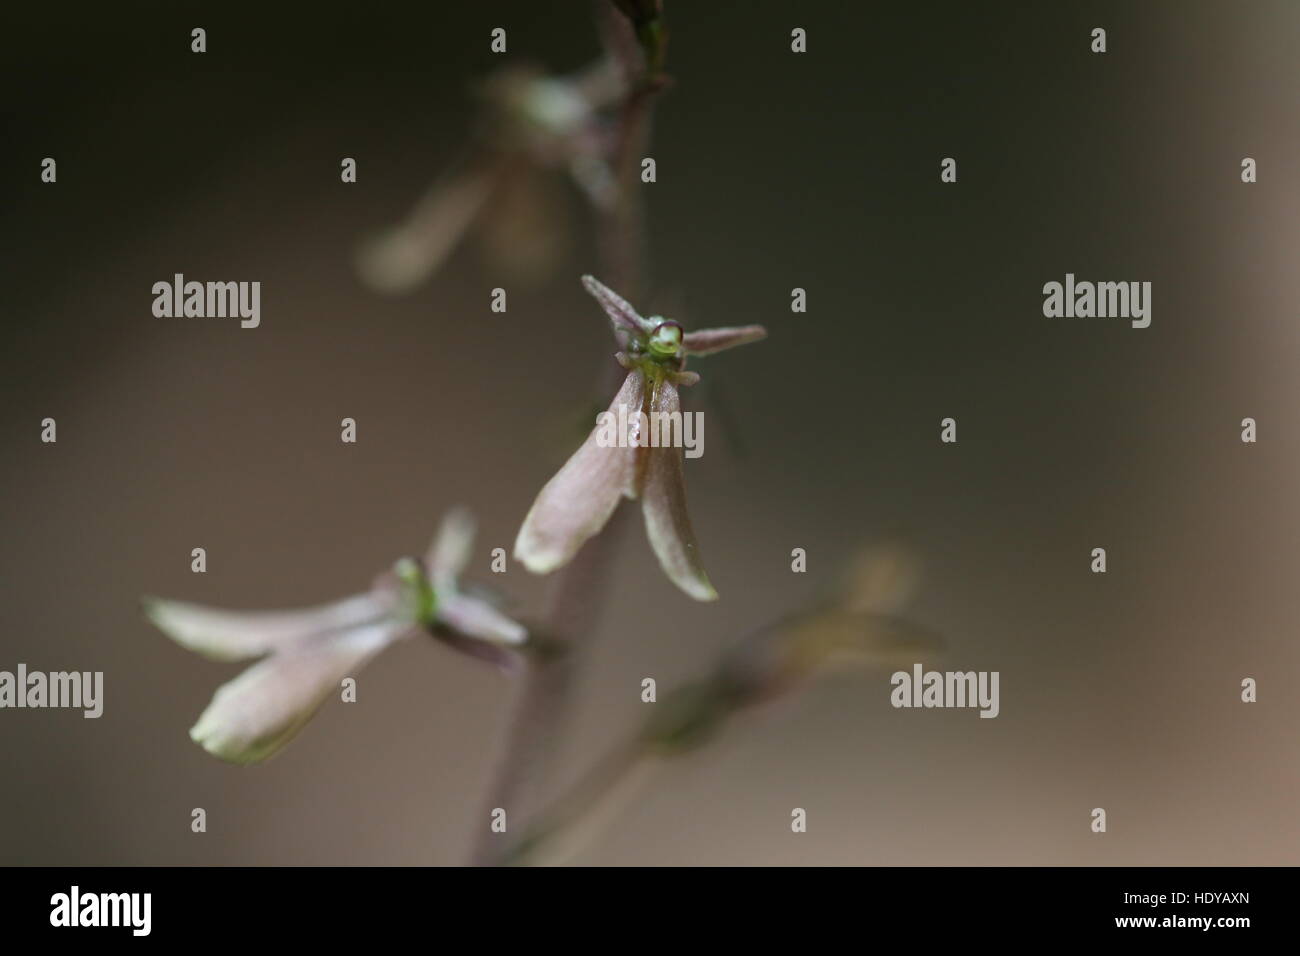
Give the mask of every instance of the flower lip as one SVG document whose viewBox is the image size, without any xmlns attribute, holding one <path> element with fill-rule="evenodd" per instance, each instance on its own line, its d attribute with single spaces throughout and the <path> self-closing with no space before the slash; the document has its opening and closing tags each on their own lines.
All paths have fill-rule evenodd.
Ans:
<svg viewBox="0 0 1300 956">
<path fill-rule="evenodd" d="M 667 357 L 676 355 L 682 346 L 683 338 L 683 329 L 679 323 L 669 320 L 665 320 L 656 325 L 648 337 L 647 344 L 650 351 L 659 356 Z"/>
</svg>

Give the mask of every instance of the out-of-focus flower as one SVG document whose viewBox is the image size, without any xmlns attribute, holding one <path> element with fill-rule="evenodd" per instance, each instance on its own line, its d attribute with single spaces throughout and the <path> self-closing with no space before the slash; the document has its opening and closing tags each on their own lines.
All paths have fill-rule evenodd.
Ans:
<svg viewBox="0 0 1300 956">
<path fill-rule="evenodd" d="M 463 593 L 456 582 L 470 555 L 475 526 L 467 512 L 454 511 L 447 516 L 424 561 L 405 557 L 377 579 L 369 591 L 314 608 L 261 612 L 232 611 L 155 598 L 144 599 L 145 613 L 164 633 L 183 646 L 216 661 L 262 659 L 219 689 L 189 735 L 213 755 L 238 764 L 265 760 L 284 746 L 310 719 L 330 694 L 339 692 L 343 678 L 355 675 L 371 658 L 393 642 L 421 631 L 432 633 L 460 649 L 505 665 L 511 658 L 510 648 L 525 643 L 527 631 L 483 600 Z"/>
<path fill-rule="evenodd" d="M 615 140 L 605 115 L 624 96 L 626 84 L 622 71 L 610 61 L 604 60 L 572 77 L 554 77 L 528 66 L 507 66 L 483 83 L 484 118 L 466 157 L 445 173 L 416 205 L 405 220 L 361 245 L 357 262 L 361 277 L 376 290 L 394 294 L 408 291 L 429 277 L 474 227 L 488 252 L 514 273 L 527 277 L 544 273 L 567 244 L 566 209 L 556 172 L 566 172 L 596 208 L 612 208 L 619 187 L 609 161 Z"/>
<path fill-rule="evenodd" d="M 686 507 L 682 448 L 653 441 L 647 434 L 623 447 L 601 441 L 603 427 L 598 424 L 583 444 L 540 492 L 516 536 L 515 556 L 533 573 L 547 573 L 569 562 L 585 541 L 602 529 L 622 497 L 641 498 L 647 536 L 666 575 L 691 597 L 704 601 L 718 597 L 704 570 Z M 758 325 L 684 332 L 679 324 L 659 316 L 643 318 L 627 302 L 589 275 L 582 278 L 585 286 L 608 315 L 621 350 L 615 356 L 628 373 L 608 412 L 617 419 L 621 405 L 625 407 L 624 418 L 641 411 L 651 423 L 682 414 L 678 386 L 694 384 L 700 376 L 685 369 L 687 355 L 706 355 L 766 337 L 766 330 Z"/>
<path fill-rule="evenodd" d="M 711 737 L 731 715 L 760 703 L 789 695 L 821 674 L 838 669 L 904 665 L 932 657 L 943 644 L 937 636 L 898 614 L 913 592 L 919 574 L 916 561 L 909 551 L 889 545 L 862 551 L 851 564 L 831 600 L 753 633 L 729 649 L 709 677 L 673 691 L 662 700 L 642 736 L 654 750 L 692 749 Z"/>
<path fill-rule="evenodd" d="M 703 748 L 736 716 L 764 702 L 793 698 L 799 689 L 826 672 L 846 667 L 867 668 L 903 666 L 933 658 L 943 644 L 938 636 L 898 615 L 919 581 L 918 563 L 910 552 L 897 546 L 878 546 L 859 552 L 828 601 L 744 637 L 702 678 L 671 689 L 653 705 L 653 714 L 633 736 L 611 749 L 529 829 L 512 853 L 512 862 L 555 864 L 567 861 L 592 842 L 653 777 L 663 772 L 675 759 Z"/>
</svg>

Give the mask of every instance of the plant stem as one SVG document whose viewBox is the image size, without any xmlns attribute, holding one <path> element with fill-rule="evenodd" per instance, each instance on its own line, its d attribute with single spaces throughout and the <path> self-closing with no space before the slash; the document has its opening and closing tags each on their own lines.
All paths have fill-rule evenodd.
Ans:
<svg viewBox="0 0 1300 956">
<path fill-rule="evenodd" d="M 489 795 L 488 813 L 480 817 L 481 837 L 475 842 L 474 865 L 498 865 L 512 856 L 516 839 L 509 834 L 528 832 L 529 815 L 557 747 L 583 653 L 595 638 L 593 628 L 608 590 L 607 579 L 631 510 L 624 501 L 617 509 L 601 534 L 586 543 L 571 562 L 557 573 L 548 620 L 540 644 L 528 658 Z M 622 63 L 629 78 L 628 93 L 619 112 L 615 144 L 611 161 L 619 182 L 617 203 L 599 216 L 598 243 L 605 277 L 634 301 L 641 295 L 644 253 L 643 211 L 638 182 L 639 159 L 648 139 L 653 99 L 661 84 L 647 73 L 628 24 L 605 2 L 602 26 L 608 53 Z M 600 399 L 603 404 L 624 373 L 612 360 L 602 366 Z M 508 833 L 492 833 L 488 825 L 492 809 L 506 809 Z"/>
<path fill-rule="evenodd" d="M 515 845 L 515 854 L 509 862 L 539 865 L 558 865 L 569 861 L 594 842 L 661 767 L 665 758 L 655 754 L 643 739 L 636 737 L 613 748 L 601 758 L 561 796 L 539 814 L 521 841 Z"/>
</svg>

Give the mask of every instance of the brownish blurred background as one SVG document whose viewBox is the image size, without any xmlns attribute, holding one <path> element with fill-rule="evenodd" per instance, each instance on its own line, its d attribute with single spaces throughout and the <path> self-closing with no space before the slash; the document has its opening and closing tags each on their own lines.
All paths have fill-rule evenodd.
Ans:
<svg viewBox="0 0 1300 956">
<path fill-rule="evenodd" d="M 1296 410 L 1300 7 L 1284 1 L 865 6 L 859 3 L 668 3 L 672 89 L 661 101 L 652 149 L 659 181 L 648 188 L 652 290 L 641 305 L 701 325 L 765 322 L 770 341 L 699 363 L 707 422 L 705 457 L 686 465 L 692 513 L 720 603 L 693 604 L 662 577 L 638 528 L 619 553 L 595 654 L 586 663 L 554 788 L 645 718 L 640 679 L 667 687 L 700 673 L 739 634 L 801 606 L 862 543 L 901 538 L 925 560 L 925 580 L 908 614 L 947 640 L 940 668 L 1001 671 L 1001 715 L 891 709 L 887 670 L 838 676 L 740 725 L 660 778 L 582 859 L 603 864 L 1273 864 L 1296 863 L 1299 465 Z M 473 124 L 472 84 L 495 66 L 488 31 L 506 27 L 511 57 L 572 71 L 599 49 L 585 4 L 488 3 L 207 13 L 161 4 L 61 13 L 21 6 L 4 28 L 3 275 L 0 668 L 104 670 L 104 717 L 57 710 L 0 711 L 0 862 L 23 864 L 414 864 L 462 862 L 476 833 L 512 690 L 508 679 L 431 641 L 400 644 L 363 672 L 356 705 L 331 702 L 285 753 L 260 768 L 224 766 L 186 737 L 215 687 L 239 671 L 178 649 L 137 613 L 143 592 L 248 609 L 312 603 L 358 590 L 395 557 L 422 549 L 446 506 L 467 503 L 482 521 L 474 578 L 509 591 L 524 614 L 544 607 L 546 580 L 487 572 L 491 547 L 509 547 L 532 497 L 569 450 L 566 428 L 585 414 L 594 372 L 613 352 L 603 318 L 577 282 L 598 263 L 589 217 L 570 190 L 574 245 L 544 281 L 517 283 L 469 244 L 412 295 L 388 300 L 362 286 L 352 265 L 358 240 L 400 218 L 461 147 Z M 262 327 L 243 331 L 234 319 L 155 319 L 150 287 L 179 271 L 194 279 L 262 281 Z M 1153 324 L 1042 317 L 1042 286 L 1064 277 L 1153 282 Z M 939 419 L 957 418 L 959 444 L 939 443 Z M 208 29 L 208 54 L 189 53 L 191 27 Z M 1088 52 L 1092 27 L 1108 29 L 1109 53 Z M 1089 573 L 1091 548 L 1108 549 L 1109 573 Z M 959 183 L 939 184 L 944 156 L 958 158 Z M 358 159 L 358 183 L 339 183 L 341 157 Z M 1108 809 L 1109 833 L 1089 832 L 1091 808 Z M 790 808 L 808 809 L 808 833 L 790 833 Z M 790 573 L 791 548 L 807 548 L 809 573 Z M 1257 445 L 1238 440 L 1244 416 L 1260 422 Z M 794 26 L 808 30 L 809 53 L 788 52 Z M 58 159 L 58 184 L 39 183 L 44 156 Z M 1259 183 L 1240 183 L 1242 157 L 1259 161 Z M 207 548 L 208 574 L 190 573 L 191 548 Z M 789 312 L 792 287 L 808 289 L 808 313 Z M 357 419 L 358 444 L 338 441 L 343 416 Z M 488 310 L 494 286 L 509 289 L 507 314 Z M 43 417 L 58 419 L 58 444 L 40 444 Z M 1238 701 L 1245 676 L 1259 680 L 1258 704 Z M 193 807 L 208 811 L 208 833 L 190 832 Z"/>
</svg>

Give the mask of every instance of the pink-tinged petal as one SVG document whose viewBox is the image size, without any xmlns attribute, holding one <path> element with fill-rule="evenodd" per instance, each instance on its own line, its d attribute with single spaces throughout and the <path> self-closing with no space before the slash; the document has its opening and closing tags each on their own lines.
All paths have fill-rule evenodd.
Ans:
<svg viewBox="0 0 1300 956">
<path fill-rule="evenodd" d="M 358 595 L 316 607 L 292 610 L 243 612 L 154 598 L 144 598 L 143 605 L 145 613 L 157 627 L 182 646 L 214 660 L 229 661 L 252 658 L 308 640 L 313 637 L 370 623 L 382 618 L 390 611 L 390 603 L 381 592 Z"/>
<path fill-rule="evenodd" d="M 584 275 L 581 280 L 587 291 L 596 299 L 608 316 L 616 333 L 621 332 L 639 339 L 652 331 L 657 324 L 641 317 L 628 302 L 590 275 Z"/>
<path fill-rule="evenodd" d="M 453 591 L 438 594 L 436 617 L 442 625 L 463 636 L 500 644 L 517 645 L 524 643 L 527 637 L 527 630 L 521 625 L 507 617 L 486 601 L 467 594 Z"/>
<path fill-rule="evenodd" d="M 453 586 L 470 561 L 476 530 L 475 520 L 467 509 L 457 507 L 445 515 L 427 554 L 426 559 L 429 575 L 436 591 Z"/>
<path fill-rule="evenodd" d="M 524 651 L 520 647 L 489 642 L 448 631 L 441 635 L 442 642 L 459 652 L 478 660 L 486 662 L 504 674 L 517 674 L 525 669 L 527 661 Z"/>
<path fill-rule="evenodd" d="M 605 525 L 621 497 L 635 497 L 636 447 L 603 447 L 597 440 L 602 428 L 597 425 L 582 445 L 540 492 L 525 519 L 515 542 L 515 557 L 534 573 L 548 573 L 567 563 L 585 542 Z M 626 405 L 630 417 L 643 408 L 644 380 L 641 371 L 629 372 L 608 411 L 617 416 L 620 405 Z"/>
<path fill-rule="evenodd" d="M 499 167 L 494 164 L 456 173 L 436 183 L 419 202 L 405 221 L 363 244 L 358 253 L 357 264 L 361 277 L 373 288 L 383 293 L 396 294 L 407 292 L 429 277 L 458 244 L 498 183 Z"/>
<path fill-rule="evenodd" d="M 767 334 L 766 329 L 759 324 L 740 327 L 728 327 L 693 331 L 685 334 L 683 344 L 685 351 L 692 355 L 708 355 L 737 346 L 763 340 Z"/>
<path fill-rule="evenodd" d="M 691 597 L 701 601 L 715 600 L 718 596 L 705 573 L 687 510 L 683 470 L 683 455 L 681 447 L 659 446 L 646 449 L 646 464 L 641 489 L 642 504 L 648 538 L 662 568 L 669 578 Z M 682 411 L 676 385 L 666 379 L 657 386 L 651 402 L 651 413 L 658 412 L 660 416 Z"/>
<path fill-rule="evenodd" d="M 268 758 L 284 746 L 305 725 L 329 696 L 340 692 L 342 679 L 356 675 L 374 655 L 410 629 L 407 625 L 388 621 L 331 635 L 272 654 L 220 688 L 189 734 L 193 740 L 217 757 L 235 763 L 254 763 Z"/>
</svg>

